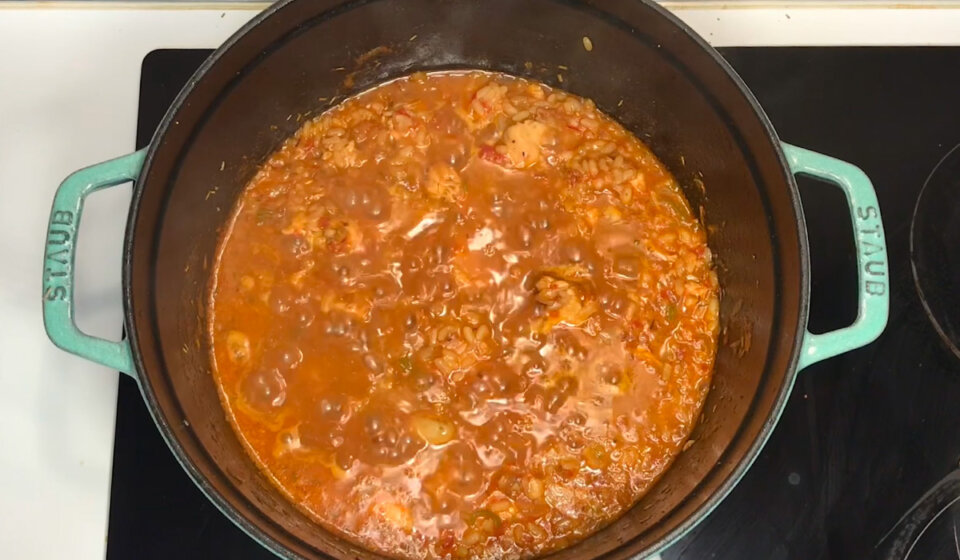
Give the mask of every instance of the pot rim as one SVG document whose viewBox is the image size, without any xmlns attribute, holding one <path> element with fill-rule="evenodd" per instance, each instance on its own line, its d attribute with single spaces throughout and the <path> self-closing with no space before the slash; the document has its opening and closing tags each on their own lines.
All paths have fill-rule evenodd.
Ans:
<svg viewBox="0 0 960 560">
<path fill-rule="evenodd" d="M 768 441 L 785 408 L 797 377 L 799 359 L 809 312 L 810 272 L 808 236 L 799 191 L 775 129 L 756 98 L 729 63 L 692 28 L 653 0 L 636 0 L 666 19 L 703 50 L 733 83 L 754 111 L 779 162 L 794 214 L 798 240 L 800 277 L 797 322 L 786 370 L 766 418 L 757 436 L 738 460 L 736 465 L 696 510 L 663 537 L 646 545 L 642 551 L 631 557 L 637 559 L 656 555 L 681 539 L 713 512 L 741 480 L 753 464 Z M 225 54 L 254 28 L 288 6 L 302 0 L 280 0 L 252 18 L 215 49 L 191 76 L 169 107 L 151 139 L 140 174 L 134 183 L 124 242 L 122 268 L 122 298 L 124 309 L 124 324 L 129 342 L 138 385 L 149 412 L 167 445 L 179 463 L 203 494 L 231 521 L 259 544 L 280 558 L 299 558 L 296 552 L 279 542 L 255 523 L 243 515 L 213 487 L 196 467 L 175 436 L 169 422 L 159 413 L 160 407 L 152 386 L 146 382 L 136 323 L 133 316 L 132 263 L 135 230 L 144 188 L 143 181 L 148 175 L 155 156 L 178 111 L 211 67 L 215 66 Z M 328 1 L 326 10 L 351 7 L 380 0 Z M 597 1 L 587 0 L 583 6 L 590 10 L 604 10 Z M 634 541 L 639 535 L 604 555 L 613 556 L 622 547 Z M 748 408 L 747 415 L 756 406 L 759 390 Z M 730 451 L 728 446 L 717 462 L 722 461 Z M 568 0 L 549 0 L 561 4 L 568 4 Z M 286 532 L 285 527 L 275 524 L 280 531 Z"/>
</svg>

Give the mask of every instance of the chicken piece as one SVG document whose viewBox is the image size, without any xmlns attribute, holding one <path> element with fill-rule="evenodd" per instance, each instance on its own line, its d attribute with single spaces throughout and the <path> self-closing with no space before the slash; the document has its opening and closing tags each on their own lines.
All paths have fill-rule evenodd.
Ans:
<svg viewBox="0 0 960 560">
<path fill-rule="evenodd" d="M 411 113 L 404 108 L 400 108 L 389 118 L 388 123 L 390 130 L 390 136 L 395 140 L 400 140 L 415 133 L 418 124 Z"/>
<path fill-rule="evenodd" d="M 470 130 L 475 131 L 487 126 L 495 115 L 502 112 L 507 91 L 507 87 L 496 83 L 489 83 L 478 90 L 465 109 L 457 109 L 457 112 Z"/>
<path fill-rule="evenodd" d="M 575 282 L 585 280 L 590 277 L 590 272 L 586 265 L 579 263 L 567 264 L 550 267 L 543 270 L 548 274 L 561 280 L 571 282 Z"/>
<path fill-rule="evenodd" d="M 544 333 L 561 323 L 572 326 L 578 326 L 587 321 L 598 309 L 597 304 L 584 297 L 579 287 L 572 283 L 549 275 L 545 275 L 536 282 L 536 300 L 547 307 L 548 312 L 536 327 L 539 332 Z"/>
<path fill-rule="evenodd" d="M 437 164 L 430 167 L 428 171 L 426 185 L 426 190 L 429 196 L 433 198 L 449 202 L 454 202 L 460 198 L 462 194 L 462 181 L 460 176 L 452 166 L 445 164 Z"/>
<path fill-rule="evenodd" d="M 338 218 L 330 218 L 323 212 L 299 212 L 293 216 L 289 225 L 281 231 L 286 235 L 297 235 L 307 241 L 311 250 L 325 249 L 335 253 L 342 254 L 352 252 L 359 247 L 362 238 L 356 221 Z"/>
<path fill-rule="evenodd" d="M 528 120 L 515 124 L 506 129 L 503 141 L 504 153 L 511 167 L 518 169 L 528 168 L 538 163 L 542 158 L 541 148 L 548 130 L 547 126 L 535 120 Z"/>
<path fill-rule="evenodd" d="M 353 220 L 337 219 L 327 221 L 322 226 L 322 237 L 319 241 L 329 250 L 336 253 L 346 253 L 351 252 L 359 245 L 360 237 L 360 233 L 357 224 Z"/>
<path fill-rule="evenodd" d="M 385 502 L 376 505 L 373 509 L 378 518 L 384 522 L 387 526 L 399 529 L 407 533 L 413 531 L 414 521 L 413 516 L 409 509 L 401 503 L 395 502 Z"/>
<path fill-rule="evenodd" d="M 338 312 L 342 314 L 337 319 L 337 321 L 343 320 L 348 322 L 350 317 L 363 321 L 369 320 L 370 313 L 372 305 L 369 299 L 358 293 L 338 294 L 333 291 L 328 291 L 321 297 L 320 304 L 320 308 L 323 313 L 328 314 L 332 312 Z"/>
<path fill-rule="evenodd" d="M 292 217 L 289 224 L 280 231 L 285 235 L 297 235 L 306 236 L 308 231 L 311 227 L 311 224 L 317 220 L 322 214 L 322 208 L 318 211 L 311 209 L 309 212 L 301 211 L 296 212 Z"/>
</svg>

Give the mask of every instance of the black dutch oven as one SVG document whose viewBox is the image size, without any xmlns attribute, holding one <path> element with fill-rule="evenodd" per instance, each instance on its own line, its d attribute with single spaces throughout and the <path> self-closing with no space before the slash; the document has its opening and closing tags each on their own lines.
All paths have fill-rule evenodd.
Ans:
<svg viewBox="0 0 960 560">
<path fill-rule="evenodd" d="M 799 369 L 869 343 L 883 331 L 888 314 L 887 259 L 879 210 L 871 182 L 855 166 L 780 142 L 754 97 L 719 55 L 684 24 L 649 0 L 353 0 L 289 0 L 275 5 L 251 21 L 212 54 L 182 90 L 145 150 L 78 171 L 65 180 L 56 194 L 47 235 L 43 287 L 44 318 L 48 335 L 60 348 L 135 376 L 159 430 L 187 473 L 224 514 L 264 546 L 283 557 L 375 558 L 379 557 L 319 527 L 283 497 L 249 459 L 227 421 L 212 379 L 204 332 L 205 292 L 220 233 L 235 200 L 258 166 L 300 123 L 290 115 L 315 115 L 346 96 L 386 80 L 418 70 L 479 68 L 534 78 L 591 99 L 648 144 L 678 178 L 694 208 L 702 206 L 722 288 L 721 323 L 724 333 L 704 414 L 692 437 L 696 440 L 633 509 L 592 536 L 551 556 L 565 559 L 641 557 L 657 553 L 695 526 L 731 491 L 756 458 L 780 416 Z M 135 185 L 125 238 L 122 275 L 127 340 L 116 343 L 81 334 L 71 318 L 74 243 L 84 197 L 95 190 L 130 181 Z M 859 315 L 851 327 L 815 336 L 807 331 L 809 264 L 805 225 L 794 174 L 809 174 L 842 188 L 850 205 L 859 263 Z"/>
</svg>

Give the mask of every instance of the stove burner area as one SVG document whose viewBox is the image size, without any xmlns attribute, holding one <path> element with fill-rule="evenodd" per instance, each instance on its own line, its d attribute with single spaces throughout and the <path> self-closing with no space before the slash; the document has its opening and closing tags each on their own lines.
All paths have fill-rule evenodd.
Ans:
<svg viewBox="0 0 960 560">
<path fill-rule="evenodd" d="M 960 143 L 942 158 L 925 182 L 917 202 L 912 219 L 910 240 L 911 262 L 914 279 L 923 307 L 937 332 L 956 357 L 960 358 Z"/>
<path fill-rule="evenodd" d="M 960 557 L 960 469 L 951 472 L 938 482 L 907 511 L 876 547 L 876 554 L 872 557 L 878 560 L 918 560 Z"/>
</svg>

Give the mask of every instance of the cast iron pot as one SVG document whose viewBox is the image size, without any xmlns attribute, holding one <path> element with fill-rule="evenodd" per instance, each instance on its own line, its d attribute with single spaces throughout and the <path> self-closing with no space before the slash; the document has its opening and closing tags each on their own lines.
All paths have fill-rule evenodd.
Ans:
<svg viewBox="0 0 960 560">
<path fill-rule="evenodd" d="M 728 494 L 756 458 L 782 412 L 798 369 L 869 343 L 883 331 L 888 315 L 887 261 L 880 215 L 874 190 L 863 172 L 849 164 L 780 142 L 760 106 L 723 59 L 686 26 L 649 0 L 355 0 L 290 0 L 271 7 L 234 35 L 202 65 L 173 103 L 147 149 L 78 171 L 63 182 L 55 196 L 46 243 L 43 303 L 46 332 L 58 347 L 134 376 L 160 432 L 187 473 L 224 514 L 264 546 L 283 557 L 375 558 L 379 557 L 319 527 L 283 497 L 248 458 L 224 415 L 211 374 L 204 332 L 205 294 L 220 232 L 238 195 L 257 167 L 305 118 L 370 85 L 418 70 L 481 68 L 535 78 L 591 99 L 648 144 L 678 178 L 695 209 L 701 205 L 723 292 L 721 311 L 722 337 L 712 386 L 692 445 L 634 508 L 602 530 L 551 557 L 567 559 L 643 557 L 660 551 L 695 526 Z M 94 190 L 130 181 L 135 185 L 125 238 L 122 275 L 127 341 L 104 341 L 79 332 L 72 319 L 72 281 L 76 232 L 84 198 Z M 842 188 L 850 205 L 859 263 L 859 314 L 853 326 L 817 336 L 807 332 L 809 269 L 805 224 L 794 176 L 806 173 Z"/>
</svg>

